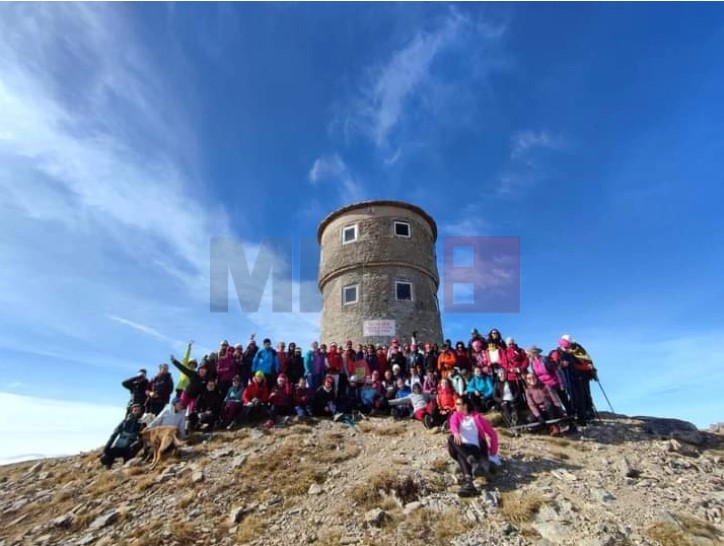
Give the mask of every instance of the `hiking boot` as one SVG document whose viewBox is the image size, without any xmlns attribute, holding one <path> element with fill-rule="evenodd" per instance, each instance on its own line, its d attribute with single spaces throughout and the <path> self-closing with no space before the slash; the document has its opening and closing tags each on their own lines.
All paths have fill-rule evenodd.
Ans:
<svg viewBox="0 0 724 546">
<path fill-rule="evenodd" d="M 344 417 L 344 414 L 342 413 L 335 413 L 333 417 L 333 421 L 338 422 Z"/>
<path fill-rule="evenodd" d="M 423 424 L 426 429 L 430 429 L 434 427 L 434 422 L 432 416 L 429 414 L 425 414 L 422 419 Z"/>
<path fill-rule="evenodd" d="M 463 478 L 461 487 L 457 494 L 461 497 L 467 497 L 476 496 L 479 492 L 475 487 L 473 483 L 472 476 L 466 475 Z"/>
<path fill-rule="evenodd" d="M 556 425 L 551 425 L 550 430 L 550 435 L 554 437 L 557 437 L 561 435 L 560 428 Z"/>
<path fill-rule="evenodd" d="M 276 425 L 275 424 L 274 420 L 270 419 L 269 419 L 262 424 L 263 428 L 267 429 L 267 430 L 272 428 Z"/>
</svg>

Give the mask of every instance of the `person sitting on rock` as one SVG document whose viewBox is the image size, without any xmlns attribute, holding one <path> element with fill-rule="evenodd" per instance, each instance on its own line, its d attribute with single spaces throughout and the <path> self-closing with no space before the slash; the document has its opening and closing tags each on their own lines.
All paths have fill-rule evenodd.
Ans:
<svg viewBox="0 0 724 546">
<path fill-rule="evenodd" d="M 429 394 L 436 395 L 438 388 L 438 380 L 435 372 L 431 371 L 427 371 L 424 378 L 423 385 L 423 393 Z"/>
<path fill-rule="evenodd" d="M 438 421 L 442 418 L 444 421 L 455 410 L 457 401 L 459 397 L 448 379 L 442 379 L 436 394 L 436 405 Z"/>
<path fill-rule="evenodd" d="M 322 386 L 318 388 L 315 394 L 314 409 L 314 414 L 318 416 L 329 417 L 334 417 L 338 414 L 337 407 L 337 400 L 334 389 L 335 380 L 333 376 L 327 375 L 324 379 Z"/>
<path fill-rule="evenodd" d="M 526 399 L 528 407 L 533 417 L 537 420 L 541 427 L 546 427 L 547 421 L 563 418 L 563 412 L 562 404 L 554 392 L 544 386 L 534 373 L 530 373 L 526 375 Z M 561 430 L 557 424 L 551 424 L 549 429 L 551 436 L 558 436 Z"/>
<path fill-rule="evenodd" d="M 386 405 L 386 400 L 382 393 L 380 382 L 372 380 L 377 372 L 373 372 L 373 376 L 369 378 L 364 384 L 359 387 L 357 392 L 359 400 L 358 409 L 364 414 L 376 415 L 383 411 Z"/>
<path fill-rule="evenodd" d="M 267 385 L 265 373 L 260 370 L 255 372 L 252 379 L 244 390 L 242 397 L 244 408 L 237 422 L 248 422 L 254 419 L 261 417 L 271 418 L 271 409 L 269 405 L 269 399 L 270 393 Z"/>
<path fill-rule="evenodd" d="M 384 374 L 381 384 L 382 393 L 385 401 L 384 405 L 381 411 L 386 414 L 388 414 L 390 410 L 389 401 L 394 399 L 397 390 L 396 383 L 391 370 L 387 370 Z"/>
<path fill-rule="evenodd" d="M 301 377 L 295 386 L 293 393 L 294 412 L 298 417 L 303 418 L 310 417 L 313 411 L 312 408 L 314 401 L 314 390 L 307 386 L 307 380 L 303 377 Z"/>
<path fill-rule="evenodd" d="M 100 459 L 101 463 L 109 469 L 111 468 L 115 459 L 121 457 L 125 463 L 136 455 L 140 449 L 142 444 L 139 436 L 143 426 L 140 420 L 143 412 L 143 407 L 139 402 L 131 405 L 131 411 L 126 417 L 114 430 L 103 450 Z"/>
<path fill-rule="evenodd" d="M 232 379 L 232 385 L 228 390 L 224 399 L 224 404 L 222 409 L 221 424 L 229 430 L 233 428 L 236 420 L 243 410 L 244 406 L 242 399 L 243 390 L 241 386 L 241 377 L 238 375 Z"/>
<path fill-rule="evenodd" d="M 280 374 L 277 379 L 277 384 L 271 393 L 269 399 L 271 406 L 271 411 L 274 418 L 278 416 L 288 416 L 292 414 L 293 410 L 293 388 L 285 374 Z"/>
<path fill-rule="evenodd" d="M 179 432 L 179 437 L 183 439 L 186 437 L 185 423 L 185 409 L 181 401 L 180 397 L 175 397 L 167 407 L 161 411 L 158 415 L 148 426 L 148 428 L 152 428 L 164 426 L 173 426 L 177 428 Z"/>
<path fill-rule="evenodd" d="M 503 416 L 504 420 L 508 426 L 517 426 L 520 420 L 520 411 L 526 404 L 522 390 L 517 381 L 508 381 L 505 369 L 501 368 L 498 371 L 498 380 L 494 385 L 493 399 Z"/>
<path fill-rule="evenodd" d="M 466 389 L 466 393 L 475 407 L 476 411 L 483 412 L 489 410 L 493 402 L 494 387 L 492 379 L 487 375 L 483 375 L 482 368 L 475 366 L 473 375 L 467 385 Z"/>
<path fill-rule="evenodd" d="M 450 426 L 451 434 L 448 439 L 448 452 L 451 458 L 457 462 L 462 472 L 461 488 L 459 492 L 460 496 L 475 496 L 478 492 L 473 483 L 473 477 L 477 475 L 486 475 L 489 470 L 489 465 L 491 460 L 498 464 L 498 435 L 490 423 L 479 413 L 474 410 L 469 397 L 462 397 L 455 402 L 455 410 L 450 418 Z"/>
<path fill-rule="evenodd" d="M 205 392 L 200 393 L 194 412 L 189 415 L 189 422 L 192 428 L 196 428 L 197 425 L 201 430 L 208 431 L 212 431 L 220 417 L 223 403 L 223 397 L 217 388 L 217 381 L 211 378 L 207 383 Z"/>
<path fill-rule="evenodd" d="M 409 406 L 413 417 L 417 420 L 421 421 L 426 428 L 432 428 L 433 424 L 432 414 L 434 410 L 434 396 L 432 395 L 423 393 L 420 383 L 414 383 L 411 391 L 407 396 L 398 398 L 390 402 L 394 409 L 398 410 L 404 406 Z"/>
<path fill-rule="evenodd" d="M 412 407 L 408 404 L 399 404 L 400 399 L 409 401 L 409 398 L 412 392 L 409 386 L 407 386 L 404 379 L 400 377 L 396 382 L 396 389 L 394 398 L 387 401 L 391 407 L 391 413 L 394 418 L 402 418 L 409 417 L 412 413 Z"/>
<path fill-rule="evenodd" d="M 340 389 L 338 395 L 338 411 L 345 413 L 353 413 L 359 409 L 359 405 L 358 386 L 359 382 L 356 375 L 352 375 L 344 385 L 340 384 Z"/>
</svg>

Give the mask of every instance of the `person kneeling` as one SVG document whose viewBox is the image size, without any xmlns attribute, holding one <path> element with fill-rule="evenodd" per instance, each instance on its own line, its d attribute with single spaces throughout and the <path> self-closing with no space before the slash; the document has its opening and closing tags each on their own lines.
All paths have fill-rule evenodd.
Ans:
<svg viewBox="0 0 724 546">
<path fill-rule="evenodd" d="M 131 411 L 121 423 L 115 429 L 104 448 L 100 458 L 101 463 L 109 470 L 116 458 L 121 457 L 125 463 L 136 455 L 141 447 L 141 442 L 139 436 L 143 426 L 140 420 L 143 410 L 143 406 L 139 403 L 134 403 L 131 407 Z"/>
<path fill-rule="evenodd" d="M 474 411 L 472 403 L 468 397 L 462 397 L 455 402 L 455 410 L 450 418 L 450 424 L 451 434 L 448 439 L 448 453 L 459 465 L 463 475 L 459 496 L 475 496 L 478 492 L 473 483 L 473 475 L 487 475 L 491 461 L 498 465 L 498 435 L 490 423 L 479 413 Z M 490 439 L 490 447 L 487 442 L 486 437 Z"/>
</svg>

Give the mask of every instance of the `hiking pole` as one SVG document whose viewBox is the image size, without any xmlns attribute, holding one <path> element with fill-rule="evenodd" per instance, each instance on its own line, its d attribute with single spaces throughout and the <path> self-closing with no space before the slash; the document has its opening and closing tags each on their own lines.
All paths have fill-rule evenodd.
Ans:
<svg viewBox="0 0 724 546">
<path fill-rule="evenodd" d="M 602 385 L 599 378 L 598 377 L 596 373 L 596 379 L 595 379 L 600 388 L 605 399 L 610 409 L 611 413 L 615 413 L 615 412 L 610 402 Z"/>
</svg>

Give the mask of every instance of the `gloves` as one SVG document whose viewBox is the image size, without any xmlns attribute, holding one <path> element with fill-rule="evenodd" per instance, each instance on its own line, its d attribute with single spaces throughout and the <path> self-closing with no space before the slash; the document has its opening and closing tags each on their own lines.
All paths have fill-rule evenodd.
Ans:
<svg viewBox="0 0 724 546">
<path fill-rule="evenodd" d="M 497 466 L 502 466 L 502 462 L 499 457 L 498 455 L 490 455 L 489 458 L 488 458 L 491 463 Z"/>
</svg>

